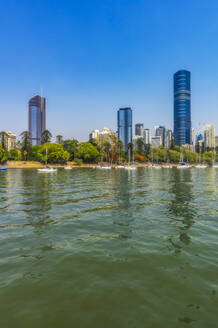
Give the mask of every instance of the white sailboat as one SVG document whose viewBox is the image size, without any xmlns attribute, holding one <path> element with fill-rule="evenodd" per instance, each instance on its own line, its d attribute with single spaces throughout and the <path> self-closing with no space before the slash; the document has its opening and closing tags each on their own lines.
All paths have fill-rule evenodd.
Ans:
<svg viewBox="0 0 218 328">
<path fill-rule="evenodd" d="M 124 167 L 126 170 L 136 170 L 136 166 L 135 165 L 130 163 L 130 154 L 131 150 L 129 146 L 128 149 L 128 165 Z"/>
<path fill-rule="evenodd" d="M 55 172 L 58 170 L 56 168 L 50 167 L 47 165 L 47 147 L 46 149 L 46 164 L 45 168 L 40 169 L 36 169 L 38 170 L 38 172 L 44 173 Z"/>
<path fill-rule="evenodd" d="M 183 151 L 184 150 L 180 151 L 180 163 L 181 164 L 177 165 L 177 169 L 186 169 L 191 167 L 191 166 L 183 162 Z"/>
</svg>

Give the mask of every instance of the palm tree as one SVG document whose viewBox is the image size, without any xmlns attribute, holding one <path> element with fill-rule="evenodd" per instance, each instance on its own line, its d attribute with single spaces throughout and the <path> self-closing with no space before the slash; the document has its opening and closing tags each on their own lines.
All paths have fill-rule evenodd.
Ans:
<svg viewBox="0 0 218 328">
<path fill-rule="evenodd" d="M 23 155 L 24 159 L 27 160 L 27 156 L 29 155 L 31 148 L 31 136 L 29 132 L 30 131 L 24 131 L 20 134 L 21 138 L 21 142 L 22 146 L 21 148 Z"/>
<path fill-rule="evenodd" d="M 129 142 L 131 143 L 128 143 L 127 147 L 128 161 L 130 162 L 132 157 L 133 151 L 133 143 Z"/>
<path fill-rule="evenodd" d="M 52 135 L 50 131 L 48 130 L 44 130 L 42 133 L 41 138 L 41 142 L 42 144 L 46 143 L 51 142 Z"/>
</svg>

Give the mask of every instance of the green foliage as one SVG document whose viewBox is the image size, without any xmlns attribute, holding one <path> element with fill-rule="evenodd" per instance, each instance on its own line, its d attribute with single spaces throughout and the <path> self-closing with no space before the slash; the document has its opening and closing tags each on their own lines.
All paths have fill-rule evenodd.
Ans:
<svg viewBox="0 0 218 328">
<path fill-rule="evenodd" d="M 12 160 L 19 161 L 22 159 L 22 155 L 21 151 L 20 151 L 16 149 L 11 149 L 8 153 L 8 160 Z"/>
<path fill-rule="evenodd" d="M 76 157 L 83 160 L 85 162 L 95 162 L 99 160 L 100 153 L 99 152 L 96 148 L 96 147 L 91 144 L 92 143 L 86 142 L 82 142 L 80 143 L 79 144 L 76 153 Z"/>
<path fill-rule="evenodd" d="M 138 138 L 136 141 L 136 147 L 138 154 L 142 155 L 144 151 L 144 142 L 143 138 Z"/>
<path fill-rule="evenodd" d="M 63 149 L 69 153 L 70 155 L 69 161 L 70 159 L 70 161 L 74 160 L 75 156 L 78 146 L 78 140 L 74 139 L 72 140 L 64 140 L 62 144 L 63 144 Z"/>
<path fill-rule="evenodd" d="M 180 152 L 179 152 L 175 150 L 170 150 L 168 151 L 169 157 L 169 161 L 173 163 L 178 163 L 180 160 Z"/>
<path fill-rule="evenodd" d="M 4 150 L 3 147 L 0 146 L 0 162 L 2 163 L 6 161 L 7 159 L 5 148 Z"/>
<path fill-rule="evenodd" d="M 20 136 L 21 136 L 21 149 L 24 160 L 27 160 L 27 158 L 31 150 L 31 137 L 29 132 L 27 131 L 23 131 L 25 132 L 22 132 Z"/>
<path fill-rule="evenodd" d="M 205 152 L 204 155 L 204 159 L 207 164 L 212 164 L 214 160 L 214 153 L 212 152 Z"/>
<path fill-rule="evenodd" d="M 70 156 L 70 154 L 66 151 L 63 149 L 63 145 L 62 144 L 50 143 L 46 143 L 41 146 L 40 152 L 42 156 L 41 157 L 43 162 L 46 162 L 46 150 L 47 152 L 47 162 L 50 163 L 66 163 L 68 160 Z"/>
<path fill-rule="evenodd" d="M 74 161 L 76 164 L 81 165 L 83 162 L 83 160 L 79 158 L 75 158 Z"/>
<path fill-rule="evenodd" d="M 35 145 L 31 147 L 31 150 L 29 154 L 29 160 L 34 161 L 40 161 L 42 157 L 42 153 L 41 150 L 42 146 L 39 145 Z"/>
</svg>

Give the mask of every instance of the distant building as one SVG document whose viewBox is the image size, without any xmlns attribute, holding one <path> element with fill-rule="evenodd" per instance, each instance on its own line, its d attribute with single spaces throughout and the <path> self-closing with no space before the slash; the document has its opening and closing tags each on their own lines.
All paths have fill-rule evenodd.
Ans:
<svg viewBox="0 0 218 328">
<path fill-rule="evenodd" d="M 172 143 L 172 130 L 166 129 L 165 132 L 164 147 L 166 148 L 170 148 Z"/>
<path fill-rule="evenodd" d="M 137 149 L 138 144 L 137 146 L 137 141 L 141 139 L 143 142 L 144 144 L 144 138 L 141 136 L 137 135 L 133 137 L 133 145 L 134 149 Z"/>
<path fill-rule="evenodd" d="M 58 135 L 57 137 L 56 135 L 56 143 L 58 144 L 62 144 L 63 142 L 63 136 L 62 135 Z"/>
<path fill-rule="evenodd" d="M 16 134 L 12 133 L 11 131 L 7 131 L 7 150 L 10 151 L 11 149 L 15 149 L 16 147 L 17 140 L 16 139 Z"/>
<path fill-rule="evenodd" d="M 146 145 L 151 144 L 150 135 L 150 130 L 148 129 L 144 129 L 144 144 Z"/>
<path fill-rule="evenodd" d="M 0 139 L 0 144 L 5 146 L 3 147 L 8 151 L 12 150 L 10 149 L 15 149 L 16 147 L 17 140 L 16 139 L 16 134 L 12 133 L 11 131 L 7 131 L 3 136 L 1 134 Z"/>
<path fill-rule="evenodd" d="M 202 134 L 198 134 L 196 138 L 197 141 L 199 141 L 203 140 L 203 135 Z"/>
<path fill-rule="evenodd" d="M 210 149 L 215 149 L 215 129 L 213 124 L 206 124 L 204 130 L 204 142 L 205 150 Z"/>
<path fill-rule="evenodd" d="M 135 135 L 138 136 L 144 137 L 144 125 L 141 123 L 139 123 L 135 125 Z"/>
<path fill-rule="evenodd" d="M 98 130 L 97 129 L 92 131 L 89 135 L 89 140 L 94 139 L 98 139 L 100 137 L 107 137 L 111 135 L 115 135 L 116 133 L 113 132 L 113 131 L 106 127 L 104 127 L 104 129 L 102 131 Z"/>
<path fill-rule="evenodd" d="M 195 145 L 195 133 L 194 128 L 191 128 L 191 145 Z"/>
<path fill-rule="evenodd" d="M 167 129 L 163 126 L 156 126 L 155 129 L 155 136 L 161 136 L 162 144 L 163 147 L 165 148 L 169 148 L 171 146 L 172 136 L 172 131 Z"/>
<path fill-rule="evenodd" d="M 198 153 L 203 153 L 204 149 L 204 143 L 203 139 L 199 139 L 201 140 L 196 140 L 195 147 L 195 151 Z"/>
<path fill-rule="evenodd" d="M 162 140 L 161 136 L 153 136 L 151 139 L 151 146 L 154 147 L 160 147 L 162 144 Z"/>
<path fill-rule="evenodd" d="M 127 151 L 128 144 L 131 143 L 132 143 L 132 110 L 129 106 L 128 108 L 120 108 L 118 111 L 118 137 L 123 143 L 125 151 L 126 149 Z"/>
<path fill-rule="evenodd" d="M 218 149 L 218 136 L 215 136 L 215 147 L 217 151 Z"/>
<path fill-rule="evenodd" d="M 174 136 L 176 145 L 181 146 L 187 144 L 191 144 L 191 81 L 190 83 L 191 77 L 191 72 L 184 70 L 180 70 L 174 74 Z"/>
<path fill-rule="evenodd" d="M 38 95 L 36 95 L 30 99 L 28 106 L 28 114 L 29 112 L 28 119 L 28 126 L 29 132 L 31 136 L 32 145 L 40 145 L 41 143 L 41 136 L 43 132 L 46 128 L 46 100 L 45 98 Z"/>
</svg>

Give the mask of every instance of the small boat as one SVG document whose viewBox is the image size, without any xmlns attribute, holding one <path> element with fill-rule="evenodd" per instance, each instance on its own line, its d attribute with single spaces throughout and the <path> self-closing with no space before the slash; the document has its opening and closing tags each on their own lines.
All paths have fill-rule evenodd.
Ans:
<svg viewBox="0 0 218 328">
<path fill-rule="evenodd" d="M 205 164 L 199 164 L 195 165 L 195 168 L 207 168 L 207 165 Z"/>
<path fill-rule="evenodd" d="M 39 173 L 40 172 L 45 172 L 43 173 L 52 172 L 56 172 L 57 170 L 57 169 L 52 167 L 46 166 L 46 167 L 41 169 L 37 169 Z"/>
<path fill-rule="evenodd" d="M 211 166 L 214 168 L 218 168 L 218 164 L 215 164 Z"/>
<path fill-rule="evenodd" d="M 189 168 L 192 166 L 185 164 L 187 163 L 181 163 L 176 167 L 179 169 L 184 169 Z"/>
<path fill-rule="evenodd" d="M 72 167 L 71 166 L 67 166 L 63 168 L 66 170 L 72 170 Z"/>
<path fill-rule="evenodd" d="M 136 170 L 136 166 L 134 165 L 128 165 L 124 167 L 125 169 L 130 170 Z"/>
<path fill-rule="evenodd" d="M 93 166 L 93 169 L 103 169 L 110 170 L 111 168 L 111 166 L 105 165 L 100 165 L 96 166 Z"/>
<path fill-rule="evenodd" d="M 0 166 L 0 170 L 3 171 L 7 170 L 8 169 L 4 166 L 2 166 L 1 168 Z"/>
<path fill-rule="evenodd" d="M 125 166 L 123 165 L 118 165 L 114 167 L 120 169 L 121 168 L 125 168 Z"/>
<path fill-rule="evenodd" d="M 171 165 L 165 165 L 161 167 L 165 168 L 173 168 L 173 166 Z"/>
<path fill-rule="evenodd" d="M 153 165 L 152 168 L 157 169 L 161 169 L 161 166 L 159 165 Z"/>
</svg>

